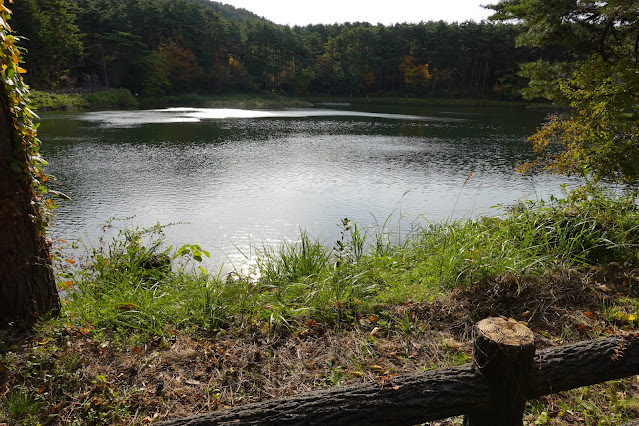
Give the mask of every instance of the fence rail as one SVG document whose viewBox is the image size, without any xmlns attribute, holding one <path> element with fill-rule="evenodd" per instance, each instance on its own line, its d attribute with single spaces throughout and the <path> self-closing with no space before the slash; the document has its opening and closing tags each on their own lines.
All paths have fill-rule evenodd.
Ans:
<svg viewBox="0 0 639 426">
<path fill-rule="evenodd" d="M 281 399 L 268 400 L 188 418 L 161 422 L 165 426 L 197 426 L 233 423 L 252 424 L 409 425 L 463 415 L 465 426 L 490 425 L 521 426 L 525 401 L 554 393 L 639 374 L 639 333 L 630 333 L 541 350 L 535 354 L 533 333 L 521 323 L 503 318 L 488 318 L 476 324 L 473 357 L 473 362 L 462 366 L 400 376 L 381 382 L 373 382 L 313 392 Z"/>
</svg>

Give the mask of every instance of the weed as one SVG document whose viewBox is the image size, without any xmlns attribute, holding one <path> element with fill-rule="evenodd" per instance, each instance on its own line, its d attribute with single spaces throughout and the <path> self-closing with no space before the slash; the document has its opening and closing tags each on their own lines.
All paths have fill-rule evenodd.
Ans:
<svg viewBox="0 0 639 426">
<path fill-rule="evenodd" d="M 280 248 L 265 247 L 258 255 L 258 267 L 262 276 L 262 282 L 267 285 L 272 285 L 276 287 L 283 286 L 290 283 L 295 283 L 302 279 L 311 279 L 317 276 L 326 269 L 329 258 L 329 252 L 317 241 L 313 241 L 305 231 L 302 231 L 298 242 L 292 243 L 285 243 Z"/>
<path fill-rule="evenodd" d="M 9 391 L 8 396 L 6 396 L 7 402 L 7 407 L 9 414 L 13 416 L 17 420 L 24 420 L 30 416 L 36 414 L 40 408 L 41 402 L 37 400 L 34 396 L 30 394 L 25 386 L 16 386 Z"/>
<path fill-rule="evenodd" d="M 163 227 L 158 225 L 150 228 L 120 229 L 112 241 L 92 249 L 85 264 L 81 267 L 65 273 L 75 284 L 74 292 L 70 290 L 66 313 L 70 319 L 80 319 L 94 329 L 131 330 L 152 336 L 165 336 L 168 323 L 179 327 L 178 319 L 193 313 L 193 307 L 204 301 L 204 310 L 211 310 L 206 301 L 211 295 L 210 276 L 203 274 L 199 275 L 187 272 L 184 265 L 175 272 L 172 267 L 173 262 L 190 257 L 197 260 L 209 254 L 198 246 L 192 245 L 185 246 L 172 253 L 171 247 L 164 247 Z M 203 312 L 199 312 L 195 322 L 204 321 Z M 104 229 L 111 229 L 111 223 Z"/>
<path fill-rule="evenodd" d="M 344 378 L 343 368 L 341 366 L 337 365 L 331 360 L 327 361 L 327 366 L 326 371 L 324 375 L 324 382 L 330 387 L 339 386 L 342 382 Z"/>
<path fill-rule="evenodd" d="M 400 317 L 395 319 L 395 327 L 401 334 L 408 335 L 415 333 L 420 331 L 419 321 L 416 315 L 408 309 L 404 309 L 404 314 Z"/>
</svg>

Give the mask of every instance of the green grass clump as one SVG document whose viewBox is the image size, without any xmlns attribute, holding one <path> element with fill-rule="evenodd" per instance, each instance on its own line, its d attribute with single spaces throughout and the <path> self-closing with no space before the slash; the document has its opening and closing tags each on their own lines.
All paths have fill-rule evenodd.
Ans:
<svg viewBox="0 0 639 426">
<path fill-rule="evenodd" d="M 94 108 L 137 108 L 139 104 L 138 100 L 133 96 L 129 90 L 123 89 L 110 89 L 93 93 L 82 94 L 41 92 L 42 91 L 30 91 L 31 106 L 36 110 L 42 111 L 53 110 L 72 110 Z"/>
<path fill-rule="evenodd" d="M 563 199 L 552 198 L 549 203 L 521 203 L 512 208 L 506 224 L 511 230 L 512 237 L 516 238 L 518 246 L 530 248 L 537 257 L 550 258 L 553 262 L 563 263 L 570 266 L 604 264 L 611 261 L 636 261 L 636 249 L 639 242 L 639 223 L 637 216 L 638 211 L 635 194 L 615 196 L 595 188 L 588 192 L 576 192 Z"/>
<path fill-rule="evenodd" d="M 134 97 L 128 89 L 109 89 L 107 90 L 83 95 L 91 108 L 103 107 L 116 108 L 122 108 L 126 109 L 139 107 L 139 103 L 135 96 Z"/>
<path fill-rule="evenodd" d="M 189 245 L 174 251 L 163 244 L 163 229 L 160 225 L 146 229 L 121 229 L 110 244 L 93 249 L 86 263 L 80 268 L 63 274 L 75 285 L 69 289 L 69 297 L 66 312 L 70 320 L 81 321 L 77 326 L 90 327 L 98 332 L 111 330 L 126 339 L 132 331 L 150 336 L 166 336 L 169 327 L 179 327 L 185 322 L 201 325 L 197 322 L 202 319 L 202 304 L 208 303 L 209 287 L 214 280 L 206 273 L 196 273 L 185 268 L 183 263 L 178 268 L 177 263 L 188 258 L 199 259 L 208 253 L 196 246 Z M 195 317 L 191 315 L 195 310 L 200 314 Z"/>
<path fill-rule="evenodd" d="M 59 94 L 37 91 L 30 91 L 29 97 L 31 101 L 31 105 L 36 111 L 59 110 L 71 110 L 87 108 L 88 104 L 87 100 L 80 94 Z"/>
</svg>

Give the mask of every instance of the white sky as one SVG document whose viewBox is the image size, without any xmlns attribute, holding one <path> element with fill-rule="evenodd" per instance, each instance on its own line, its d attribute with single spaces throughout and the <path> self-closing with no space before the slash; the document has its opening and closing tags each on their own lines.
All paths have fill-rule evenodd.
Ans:
<svg viewBox="0 0 639 426">
<path fill-rule="evenodd" d="M 417 23 L 421 21 L 434 21 L 461 22 L 471 20 L 478 22 L 490 16 L 492 11 L 482 8 L 481 4 L 495 4 L 498 0 L 322 0 L 318 1 L 292 0 L 216 0 L 223 3 L 248 10 L 277 24 L 291 25 L 328 24 L 350 22 L 368 22 L 372 24 L 381 23 L 385 25 L 391 25 L 397 23 Z"/>
</svg>

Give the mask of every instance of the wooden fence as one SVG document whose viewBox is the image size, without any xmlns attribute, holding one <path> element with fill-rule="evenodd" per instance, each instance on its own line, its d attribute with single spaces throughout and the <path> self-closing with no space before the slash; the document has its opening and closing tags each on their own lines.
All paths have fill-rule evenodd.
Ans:
<svg viewBox="0 0 639 426">
<path fill-rule="evenodd" d="M 475 327 L 473 362 L 462 366 L 394 377 L 381 383 L 373 382 L 313 392 L 281 399 L 263 401 L 194 417 L 163 422 L 164 426 L 197 426 L 235 423 L 250 424 L 398 425 L 409 425 L 464 415 L 464 425 L 521 426 L 525 401 L 553 393 L 639 374 L 639 334 L 631 333 L 542 350 L 535 354 L 533 333 L 521 323 L 503 318 L 489 318 L 479 322 Z"/>
</svg>

